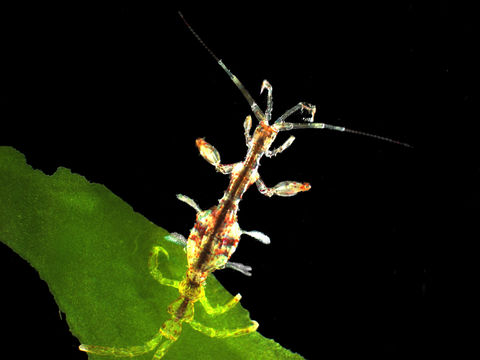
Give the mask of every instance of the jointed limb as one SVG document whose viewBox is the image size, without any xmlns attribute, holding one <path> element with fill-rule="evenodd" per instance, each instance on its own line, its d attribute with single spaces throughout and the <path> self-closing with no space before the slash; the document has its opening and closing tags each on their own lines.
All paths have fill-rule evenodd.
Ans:
<svg viewBox="0 0 480 360">
<path fill-rule="evenodd" d="M 158 255 L 160 251 L 166 253 L 166 250 L 159 246 L 154 246 L 150 255 L 148 262 L 148 266 L 151 276 L 156 280 L 163 285 L 170 286 L 177 288 L 179 287 L 179 281 L 170 279 L 164 278 L 162 274 L 158 269 Z"/>
<path fill-rule="evenodd" d="M 184 202 L 196 210 L 196 212 L 200 212 L 202 211 L 198 204 L 192 199 L 187 196 L 181 194 L 177 194 L 176 196 L 178 200 Z"/>
<path fill-rule="evenodd" d="M 353 132 L 353 131 L 340 126 L 331 125 L 323 123 L 308 123 L 304 124 L 284 122 L 277 126 L 279 131 L 286 131 L 300 129 L 326 129 L 343 132 Z M 376 138 L 379 138 L 378 136 L 365 133 L 362 133 L 362 135 L 368 136 Z M 393 140 L 385 138 L 380 137 L 383 140 L 394 142 Z"/>
<path fill-rule="evenodd" d="M 261 232 L 257 231 L 247 231 L 241 230 L 242 235 L 244 234 L 254 238 L 264 244 L 270 244 L 270 239 L 268 236 Z"/>
<path fill-rule="evenodd" d="M 204 308 L 206 312 L 210 315 L 218 315 L 223 313 L 229 310 L 233 307 L 239 302 L 241 298 L 241 294 L 238 294 L 227 303 L 223 305 L 218 305 L 214 307 L 210 304 L 207 298 L 208 297 L 201 297 L 200 302 Z"/>
<path fill-rule="evenodd" d="M 187 239 L 182 235 L 178 233 L 174 232 L 169 234 L 164 237 L 167 241 L 174 243 L 183 247 L 186 247 L 187 243 Z M 168 258 L 168 253 L 162 248 L 164 252 L 167 256 Z"/>
<path fill-rule="evenodd" d="M 153 357 L 152 360 L 158 360 L 163 358 L 168 349 L 175 341 L 176 340 L 169 340 L 171 339 L 164 341 L 159 348 L 158 348 Z"/>
<path fill-rule="evenodd" d="M 253 267 L 239 263 L 228 261 L 225 266 L 225 268 L 229 268 L 239 272 L 247 276 L 251 276 L 252 274 L 251 272 Z"/>
<path fill-rule="evenodd" d="M 245 120 L 244 123 L 244 134 L 247 147 L 250 147 L 250 143 L 252 139 L 250 132 L 251 131 L 252 123 L 252 119 L 250 115 L 248 115 Z"/>
<path fill-rule="evenodd" d="M 295 139 L 295 137 L 294 136 L 290 136 L 281 146 L 273 150 L 268 150 L 265 152 L 265 156 L 270 157 L 276 156 L 278 154 L 282 152 L 286 149 L 292 144 Z"/>
<path fill-rule="evenodd" d="M 258 120 L 259 121 L 263 121 L 265 120 L 265 116 L 260 108 L 256 103 L 250 94 L 244 86 L 238 79 L 235 75 L 232 74 L 228 68 L 224 65 L 222 61 L 217 58 L 217 61 L 219 65 L 220 65 L 240 91 L 250 105 L 252 111 Z"/>
<path fill-rule="evenodd" d="M 78 348 L 82 351 L 99 355 L 119 357 L 132 357 L 141 355 L 151 351 L 156 348 L 162 339 L 162 335 L 158 332 L 153 338 L 144 344 L 139 346 L 125 347 L 127 348 L 117 347 L 111 347 L 91 345 L 85 345 L 83 344 Z"/>
<path fill-rule="evenodd" d="M 221 338 L 233 337 L 245 335 L 250 333 L 255 332 L 259 325 L 258 322 L 252 320 L 252 324 L 244 328 L 230 329 L 221 329 L 221 330 L 208 327 L 204 325 L 194 321 L 193 320 L 190 324 L 194 329 L 210 337 Z"/>
<path fill-rule="evenodd" d="M 316 110 L 316 109 L 315 105 L 310 104 L 302 102 L 299 103 L 288 110 L 281 116 L 275 121 L 275 124 L 281 124 L 283 121 L 294 113 L 300 110 L 302 111 L 305 110 L 310 113 L 311 116 L 307 118 L 303 118 L 303 120 L 309 122 L 313 122 L 314 117 Z"/>
<path fill-rule="evenodd" d="M 196 144 L 199 150 L 200 154 L 206 161 L 215 166 L 216 170 L 224 174 L 230 174 L 232 171 L 235 164 L 224 165 L 220 163 L 220 156 L 217 150 L 211 145 L 201 138 L 196 140 Z"/>
<path fill-rule="evenodd" d="M 270 197 L 274 195 L 286 197 L 292 196 L 297 194 L 298 192 L 307 191 L 311 188 L 310 184 L 306 183 L 301 183 L 294 181 L 287 181 L 281 182 L 276 185 L 272 188 L 268 188 L 260 178 L 256 182 L 257 187 L 261 194 Z"/>
<path fill-rule="evenodd" d="M 268 93 L 267 98 L 267 108 L 265 113 L 265 117 L 267 122 L 271 120 L 271 116 L 273 107 L 273 98 L 272 93 L 273 89 L 270 83 L 266 80 L 264 80 L 261 89 L 260 94 L 262 93 L 264 89 L 267 89 Z"/>
</svg>

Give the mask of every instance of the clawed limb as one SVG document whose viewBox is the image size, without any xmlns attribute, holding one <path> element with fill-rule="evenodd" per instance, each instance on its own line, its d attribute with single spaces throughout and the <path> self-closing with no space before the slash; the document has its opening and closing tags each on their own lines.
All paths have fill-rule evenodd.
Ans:
<svg viewBox="0 0 480 360">
<path fill-rule="evenodd" d="M 311 115 L 308 117 L 303 118 L 304 121 L 309 122 L 313 122 L 315 113 L 316 111 L 316 106 L 308 103 L 301 102 L 299 103 L 288 110 L 274 122 L 277 125 L 281 125 L 284 121 L 287 118 L 297 111 L 306 111 Z"/>
<path fill-rule="evenodd" d="M 220 156 L 217 150 L 203 139 L 201 138 L 196 140 L 196 144 L 199 150 L 200 154 L 204 159 L 215 167 L 217 171 L 226 174 L 230 174 L 232 171 L 235 164 L 224 165 L 220 163 Z"/>
<path fill-rule="evenodd" d="M 207 314 L 212 315 L 217 315 L 222 314 L 234 307 L 234 306 L 240 302 L 241 296 L 242 295 L 238 294 L 236 296 L 232 298 L 229 302 L 223 305 L 217 305 L 214 307 L 210 304 L 208 300 L 205 296 L 200 299 L 200 302 L 207 313 Z"/>
<path fill-rule="evenodd" d="M 344 127 L 338 126 L 322 123 L 313 123 L 316 110 L 315 105 L 310 104 L 301 102 L 296 105 L 288 110 L 281 116 L 275 121 L 274 125 L 278 131 L 287 131 L 297 129 L 326 129 L 343 132 L 347 131 L 348 132 L 359 133 L 363 135 L 379 138 L 383 140 L 392 141 L 391 139 L 382 138 L 374 135 L 359 132 L 347 129 Z M 308 123 L 293 123 L 285 122 L 286 117 L 287 118 L 297 111 L 307 111 L 310 115 L 309 117 L 305 117 L 302 119 Z"/>
<path fill-rule="evenodd" d="M 267 99 L 267 108 L 265 113 L 265 117 L 267 122 L 271 120 L 271 116 L 273 108 L 273 97 L 272 95 L 273 89 L 270 83 L 266 80 L 264 80 L 261 88 L 260 95 L 266 88 L 268 92 Z"/>
<path fill-rule="evenodd" d="M 150 273 L 154 279 L 158 281 L 160 284 L 173 287 L 178 289 L 180 281 L 165 278 L 162 274 L 158 269 L 158 254 L 161 252 L 168 256 L 168 254 L 164 248 L 160 246 L 154 246 L 151 252 L 148 262 L 148 266 Z"/>
<path fill-rule="evenodd" d="M 204 325 L 194 321 L 193 320 L 190 324 L 194 329 L 210 337 L 219 338 L 224 338 L 240 336 L 248 334 L 256 331 L 259 325 L 256 321 L 252 320 L 252 324 L 248 326 L 243 328 L 231 329 L 215 329 Z"/>
<path fill-rule="evenodd" d="M 281 146 L 273 150 L 268 150 L 265 152 L 265 156 L 269 157 L 273 157 L 282 152 L 286 149 L 292 144 L 295 139 L 295 137 L 294 136 L 290 136 Z"/>
<path fill-rule="evenodd" d="M 308 191 L 311 187 L 309 183 L 302 183 L 294 181 L 287 181 L 281 182 L 272 188 L 268 188 L 260 178 L 256 182 L 257 187 L 261 194 L 270 197 L 274 195 L 285 197 L 289 197 L 295 195 L 299 192 Z"/>
</svg>

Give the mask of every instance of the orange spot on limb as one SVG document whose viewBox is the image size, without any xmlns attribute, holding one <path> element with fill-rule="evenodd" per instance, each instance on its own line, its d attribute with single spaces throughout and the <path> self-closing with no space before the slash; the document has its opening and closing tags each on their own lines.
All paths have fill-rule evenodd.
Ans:
<svg viewBox="0 0 480 360">
<path fill-rule="evenodd" d="M 196 146 L 198 147 L 199 151 L 203 145 L 204 146 L 208 143 L 202 138 L 197 138 L 196 141 Z"/>
<path fill-rule="evenodd" d="M 303 183 L 300 189 L 302 191 L 307 191 L 311 189 L 311 185 L 308 183 Z"/>
</svg>

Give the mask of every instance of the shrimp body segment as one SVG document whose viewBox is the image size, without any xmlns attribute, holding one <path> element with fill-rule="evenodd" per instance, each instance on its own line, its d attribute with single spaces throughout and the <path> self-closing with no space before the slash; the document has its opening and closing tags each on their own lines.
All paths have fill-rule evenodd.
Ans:
<svg viewBox="0 0 480 360">
<path fill-rule="evenodd" d="M 219 172 L 230 175 L 230 181 L 227 189 L 218 204 L 207 210 L 202 210 L 195 201 L 184 195 L 177 195 L 178 199 L 186 203 L 196 210 L 196 220 L 187 240 L 178 233 L 170 234 L 167 239 L 186 247 L 188 267 L 185 276 L 181 281 L 165 278 L 158 269 L 158 258 L 160 254 L 169 255 L 162 246 L 154 246 L 148 262 L 150 273 L 160 284 L 177 288 L 180 295 L 166 308 L 171 317 L 166 320 L 155 335 L 143 345 L 123 348 L 81 344 L 80 350 L 99 355 L 106 355 L 118 357 L 132 357 L 155 350 L 153 359 L 162 359 L 169 348 L 179 337 L 182 331 L 183 323 L 187 323 L 196 330 L 208 336 L 222 338 L 245 335 L 255 331 L 259 327 L 256 321 L 242 328 L 232 329 L 215 329 L 194 321 L 194 305 L 199 301 L 207 313 L 213 316 L 226 312 L 238 303 L 242 297 L 239 293 L 224 305 L 211 306 L 205 295 L 204 287 L 209 274 L 223 268 L 231 268 L 250 276 L 251 267 L 238 263 L 229 262 L 230 258 L 235 251 L 242 234 L 248 235 L 266 244 L 270 243 L 268 236 L 258 231 L 242 231 L 237 220 L 238 207 L 244 193 L 255 182 L 259 191 L 266 196 L 291 196 L 310 189 L 310 184 L 293 181 L 284 181 L 271 188 L 265 186 L 258 172 L 260 160 L 265 155 L 271 157 L 285 150 L 293 141 L 293 136 L 281 147 L 271 151 L 270 147 L 274 141 L 279 131 L 291 129 L 282 120 L 297 110 L 307 108 L 313 117 L 314 107 L 305 105 L 299 106 L 272 125 L 267 124 L 271 113 L 272 88 L 267 82 L 263 82 L 269 93 L 266 117 L 255 103 L 255 114 L 260 120 L 252 136 L 250 134 L 252 123 L 251 117 L 247 116 L 244 124 L 246 144 L 248 149 L 245 161 L 223 166 L 217 150 L 203 139 L 197 139 L 196 143 L 202 157 L 216 168 Z M 236 84 L 242 84 L 235 78 Z"/>
<path fill-rule="evenodd" d="M 202 138 L 196 139 L 196 144 L 202 157 L 220 172 L 230 176 L 229 184 L 218 204 L 207 210 L 202 210 L 195 201 L 184 195 L 178 194 L 177 198 L 196 210 L 196 221 L 187 239 L 178 233 L 171 233 L 166 239 L 186 247 L 188 268 L 182 281 L 165 278 L 158 268 L 158 258 L 160 254 L 168 255 L 167 251 L 159 245 L 154 246 L 148 260 L 148 268 L 152 277 L 162 285 L 177 288 L 179 293 L 178 298 L 168 306 L 167 311 L 170 316 L 161 326 L 157 333 L 142 345 L 127 347 L 112 347 L 81 344 L 80 350 L 99 355 L 106 355 L 118 357 L 132 357 L 154 351 L 153 359 L 162 359 L 172 344 L 179 338 L 184 323 L 188 323 L 194 329 L 210 337 L 222 338 L 245 335 L 256 331 L 258 323 L 252 320 L 249 325 L 235 329 L 216 329 L 194 321 L 195 303 L 200 302 L 207 314 L 213 316 L 224 313 L 236 305 L 242 297 L 239 293 L 226 304 L 212 306 L 205 295 L 204 287 L 209 274 L 219 269 L 230 268 L 241 272 L 246 275 L 251 275 L 251 267 L 243 264 L 231 262 L 230 258 L 235 251 L 243 234 L 250 236 L 265 244 L 270 244 L 269 236 L 257 231 L 245 231 L 240 228 L 237 219 L 238 207 L 244 193 L 254 183 L 261 194 L 270 197 L 274 195 L 288 197 L 310 189 L 310 184 L 293 181 L 283 181 L 270 188 L 265 185 L 258 172 L 260 161 L 264 155 L 268 157 L 276 156 L 288 148 L 295 139 L 291 135 L 280 147 L 270 150 L 279 132 L 297 129 L 327 129 L 364 135 L 406 146 L 410 146 L 390 139 L 332 125 L 313 122 L 316 109 L 314 105 L 301 102 L 289 109 L 271 124 L 273 106 L 272 85 L 264 79 L 260 92 L 267 91 L 267 105 L 264 113 L 253 98 L 236 76 L 213 53 L 180 14 L 187 27 L 213 57 L 246 99 L 258 123 L 252 135 L 252 116 L 247 116 L 244 122 L 244 131 L 247 153 L 244 161 L 232 164 L 222 164 L 219 152 Z M 291 123 L 284 121 L 296 112 L 308 113 L 303 123 Z"/>
</svg>

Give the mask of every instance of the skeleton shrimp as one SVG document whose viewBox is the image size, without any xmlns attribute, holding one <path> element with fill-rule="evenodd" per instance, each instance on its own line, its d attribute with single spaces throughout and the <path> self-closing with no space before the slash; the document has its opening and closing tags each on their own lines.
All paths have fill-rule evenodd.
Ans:
<svg viewBox="0 0 480 360">
<path fill-rule="evenodd" d="M 267 187 L 258 174 L 259 162 L 263 156 L 274 157 L 289 147 L 294 140 L 293 135 L 279 147 L 273 150 L 269 150 L 279 131 L 289 131 L 295 129 L 327 129 L 364 135 L 406 146 L 410 145 L 386 138 L 337 126 L 313 122 L 316 109 L 314 105 L 301 102 L 289 109 L 271 125 L 273 104 L 272 97 L 272 87 L 268 81 L 263 81 L 261 91 L 267 90 L 267 105 L 265 114 L 239 80 L 206 45 L 180 13 L 179 14 L 186 26 L 226 73 L 244 96 L 259 123 L 251 136 L 252 119 L 249 114 L 244 122 L 244 134 L 248 151 L 244 161 L 226 165 L 221 163 L 219 152 L 202 138 L 196 139 L 196 144 L 202 157 L 216 168 L 218 172 L 230 175 L 230 181 L 227 189 L 217 205 L 207 210 L 201 210 L 195 201 L 184 195 L 178 194 L 177 198 L 196 210 L 196 222 L 187 239 L 177 233 L 171 233 L 166 239 L 186 247 L 188 266 L 186 274 L 182 281 L 164 278 L 157 267 L 159 253 L 167 253 L 161 246 L 154 246 L 148 261 L 149 272 L 160 284 L 177 288 L 180 296 L 170 304 L 167 310 L 171 317 L 165 321 L 155 336 L 142 345 L 122 348 L 80 344 L 80 350 L 99 355 L 107 355 L 119 357 L 133 357 L 155 350 L 153 359 L 162 359 L 169 348 L 180 336 L 183 323 L 187 323 L 196 330 L 210 337 L 223 338 L 245 335 L 256 331 L 259 324 L 252 320 L 251 324 L 243 328 L 233 329 L 215 329 L 194 321 L 194 305 L 198 300 L 209 315 L 217 315 L 226 312 L 240 301 L 242 295 L 238 294 L 226 304 L 213 307 L 206 298 L 204 288 L 208 275 L 216 270 L 230 268 L 241 272 L 246 275 L 251 275 L 251 267 L 229 261 L 239 242 L 241 235 L 248 235 L 266 244 L 270 243 L 269 237 L 258 231 L 245 231 L 240 229 L 237 220 L 237 213 L 240 200 L 247 189 L 255 183 L 260 193 L 270 197 L 274 195 L 288 197 L 310 189 L 310 184 L 293 181 L 284 181 L 271 188 Z M 306 123 L 292 123 L 284 121 L 297 111 L 307 112 L 309 116 L 304 119 Z"/>
</svg>

